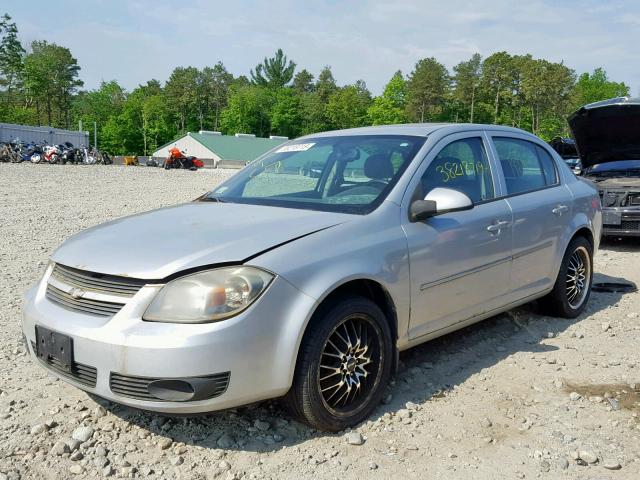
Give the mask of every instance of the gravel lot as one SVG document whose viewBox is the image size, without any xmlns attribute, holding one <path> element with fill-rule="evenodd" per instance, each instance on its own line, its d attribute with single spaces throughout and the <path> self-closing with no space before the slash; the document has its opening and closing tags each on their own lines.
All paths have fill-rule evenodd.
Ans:
<svg viewBox="0 0 640 480">
<path fill-rule="evenodd" d="M 423 478 L 540 478 L 639 479 L 640 473 L 640 294 L 594 293 L 586 314 L 573 322 L 537 315 L 532 306 L 512 311 L 404 353 L 399 374 L 383 404 L 368 421 L 351 432 L 334 435 L 320 434 L 290 419 L 275 401 L 199 417 L 170 418 L 141 412 L 95 399 L 49 375 L 28 357 L 18 338 L 22 293 L 39 278 L 53 249 L 68 236 L 84 228 L 116 217 L 194 199 L 234 171 L 210 170 L 187 172 L 138 167 L 18 165 L 0 164 L 0 423 L 0 480 L 24 478 L 155 478 L 212 479 Z M 619 277 L 640 283 L 640 240 L 607 242 L 595 258 L 598 278 Z"/>
</svg>

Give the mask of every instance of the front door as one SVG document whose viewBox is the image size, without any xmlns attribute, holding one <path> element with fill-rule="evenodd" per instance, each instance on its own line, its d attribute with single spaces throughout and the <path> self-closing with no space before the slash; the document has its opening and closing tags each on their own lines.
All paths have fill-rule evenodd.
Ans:
<svg viewBox="0 0 640 480">
<path fill-rule="evenodd" d="M 442 140 L 425 160 L 425 164 L 419 172 L 419 182 L 414 182 L 422 198 L 432 189 L 438 187 L 452 188 L 467 194 L 475 204 L 471 210 L 436 216 L 424 221 L 412 223 L 407 219 L 403 224 L 408 242 L 411 278 L 411 313 L 409 337 L 413 339 L 502 306 L 509 284 L 512 238 L 512 213 L 506 199 L 499 199 L 492 164 L 487 153 L 486 138 L 482 132 L 453 135 Z"/>
</svg>

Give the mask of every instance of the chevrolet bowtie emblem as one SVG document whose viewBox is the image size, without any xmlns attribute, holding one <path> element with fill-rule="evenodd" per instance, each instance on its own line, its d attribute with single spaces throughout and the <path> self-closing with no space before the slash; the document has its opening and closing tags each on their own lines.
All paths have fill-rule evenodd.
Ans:
<svg viewBox="0 0 640 480">
<path fill-rule="evenodd" d="M 78 299 L 82 298 L 84 296 L 85 292 L 84 290 L 77 288 L 72 288 L 70 292 L 69 293 L 73 298 Z"/>
</svg>

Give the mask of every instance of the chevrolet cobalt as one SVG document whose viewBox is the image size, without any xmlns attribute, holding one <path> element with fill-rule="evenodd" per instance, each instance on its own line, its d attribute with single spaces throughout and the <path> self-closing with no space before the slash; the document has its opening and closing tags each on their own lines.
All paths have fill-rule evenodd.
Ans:
<svg viewBox="0 0 640 480">
<path fill-rule="evenodd" d="M 397 365 L 398 352 L 538 298 L 549 314 L 565 317 L 579 316 L 589 299 L 593 267 L 592 259 L 601 235 L 601 208 L 596 188 L 575 176 L 553 149 L 531 134 L 513 128 L 479 125 L 420 124 L 353 129 L 306 136 L 278 147 L 195 201 L 107 222 L 70 237 L 54 253 L 41 281 L 26 293 L 22 328 L 31 354 L 45 368 L 79 388 L 116 402 L 147 410 L 183 414 L 218 410 L 283 396 L 295 415 L 319 430 L 337 431 L 364 421 L 376 407 Z"/>
</svg>

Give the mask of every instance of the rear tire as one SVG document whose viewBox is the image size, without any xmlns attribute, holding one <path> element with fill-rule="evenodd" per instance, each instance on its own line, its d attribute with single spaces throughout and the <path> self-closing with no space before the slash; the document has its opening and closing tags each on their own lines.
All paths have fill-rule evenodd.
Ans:
<svg viewBox="0 0 640 480">
<path fill-rule="evenodd" d="M 581 314 L 585 308 L 590 296 L 593 272 L 593 246 L 585 237 L 576 237 L 570 243 L 563 258 L 553 290 L 540 301 L 545 313 L 555 316 L 566 318 L 575 318 Z"/>
<path fill-rule="evenodd" d="M 295 416 L 318 430 L 334 432 L 356 425 L 366 419 L 380 402 L 390 377 L 393 357 L 393 341 L 387 318 L 376 304 L 363 297 L 352 297 L 339 300 L 333 305 L 319 312 L 308 328 L 301 345 L 292 386 L 286 398 L 289 408 Z"/>
</svg>

